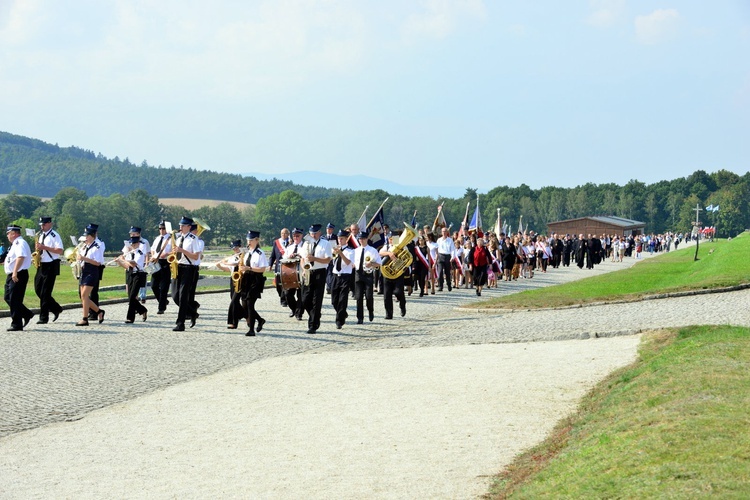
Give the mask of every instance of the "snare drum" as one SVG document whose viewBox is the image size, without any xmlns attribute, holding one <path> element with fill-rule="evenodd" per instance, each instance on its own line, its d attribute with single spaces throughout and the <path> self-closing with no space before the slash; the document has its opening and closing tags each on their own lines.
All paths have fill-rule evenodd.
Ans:
<svg viewBox="0 0 750 500">
<path fill-rule="evenodd" d="M 280 265 L 281 285 L 283 290 L 300 289 L 299 266 L 300 261 L 299 257 L 294 259 L 280 259 Z"/>
<path fill-rule="evenodd" d="M 149 263 L 144 266 L 144 270 L 148 275 L 152 275 L 152 274 L 157 272 L 161 269 L 161 265 L 157 262 L 152 262 L 154 263 Z"/>
</svg>

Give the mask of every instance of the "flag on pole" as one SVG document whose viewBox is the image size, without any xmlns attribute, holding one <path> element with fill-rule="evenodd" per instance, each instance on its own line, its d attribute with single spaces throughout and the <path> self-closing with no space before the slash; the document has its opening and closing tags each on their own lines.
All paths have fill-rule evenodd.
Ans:
<svg viewBox="0 0 750 500">
<path fill-rule="evenodd" d="M 501 232 L 501 225 L 500 210 L 498 207 L 497 212 L 497 217 L 495 225 L 493 231 L 498 238 Z"/>
<path fill-rule="evenodd" d="M 468 214 L 470 203 L 471 202 L 467 202 L 467 206 L 466 208 L 465 215 L 461 224 L 461 227 L 459 231 L 459 236 L 462 237 L 468 237 L 467 223 L 468 219 Z"/>
<path fill-rule="evenodd" d="M 389 200 L 387 198 L 380 206 L 366 227 L 369 235 L 370 243 L 372 246 L 378 249 L 384 245 L 385 241 L 383 226 L 385 224 L 383 208 L 384 204 Z"/>
<path fill-rule="evenodd" d="M 713 207 L 712 212 L 716 212 L 719 211 L 719 205 L 717 205 Z"/>
<path fill-rule="evenodd" d="M 712 212 L 713 210 L 713 204 L 712 204 L 708 206 L 707 205 L 706 210 L 708 212 Z"/>
<path fill-rule="evenodd" d="M 479 208 L 479 200 L 477 196 L 477 205 L 475 211 L 469 224 L 469 231 L 476 231 L 478 236 L 480 236 L 482 232 L 482 225 L 481 216 Z"/>
<path fill-rule="evenodd" d="M 438 212 L 436 217 L 432 226 L 432 232 L 435 233 L 437 229 L 441 229 L 444 227 L 448 227 L 443 213 L 443 206 L 444 202 L 438 206 Z"/>
<path fill-rule="evenodd" d="M 417 212 L 415 209 L 413 216 L 411 220 L 411 226 L 416 229 L 417 227 L 417 221 L 416 214 L 417 216 Z"/>
</svg>

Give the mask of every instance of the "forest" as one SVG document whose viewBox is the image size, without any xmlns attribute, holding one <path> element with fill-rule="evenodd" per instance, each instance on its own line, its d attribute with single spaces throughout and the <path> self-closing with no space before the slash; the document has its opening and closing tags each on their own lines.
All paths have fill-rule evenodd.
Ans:
<svg viewBox="0 0 750 500">
<path fill-rule="evenodd" d="M 128 160 L 110 159 L 76 148 L 62 148 L 39 141 L 0 132 L 0 172 L 8 195 L 0 199 L 0 225 L 12 222 L 35 228 L 39 215 L 51 215 L 62 236 L 79 235 L 87 223 L 99 223 L 101 237 L 110 249 L 119 249 L 131 225 L 143 227 L 145 237 L 152 239 L 159 221 L 163 219 L 175 222 L 183 215 L 197 216 L 212 228 L 203 235 L 208 246 L 221 246 L 241 237 L 250 229 L 259 230 L 266 245 L 275 238 L 282 227 L 307 227 L 312 223 L 334 223 L 338 228 L 357 221 L 365 210 L 369 219 L 385 199 L 384 218 L 394 229 L 411 220 L 415 212 L 418 224 L 431 224 L 441 203 L 447 222 L 458 228 L 468 210 L 470 219 L 478 201 L 484 229 L 492 228 L 498 216 L 515 231 L 521 218 L 525 228 L 544 234 L 548 222 L 597 215 L 612 215 L 645 222 L 648 233 L 685 232 L 691 231 L 696 205 L 704 209 L 700 216 L 705 225 L 716 226 L 719 237 L 734 236 L 750 226 L 750 171 L 741 176 L 726 170 L 709 173 L 699 170 L 686 177 L 649 184 L 633 180 L 624 185 L 590 183 L 572 188 L 548 187 L 532 189 L 524 184 L 516 187 L 498 186 L 477 197 L 477 189 L 468 186 L 463 197 L 454 199 L 392 195 L 382 190 L 352 191 L 295 185 L 285 181 L 260 181 L 251 177 L 171 167 L 134 166 Z M 158 197 L 198 198 L 255 203 L 241 211 L 229 203 L 188 211 L 180 207 L 161 204 Z M 705 212 L 708 205 L 719 207 L 719 211 Z"/>
</svg>

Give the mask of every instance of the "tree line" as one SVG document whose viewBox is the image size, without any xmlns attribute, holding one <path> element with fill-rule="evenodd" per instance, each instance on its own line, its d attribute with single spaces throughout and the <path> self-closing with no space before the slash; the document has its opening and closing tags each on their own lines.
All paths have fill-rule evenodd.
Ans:
<svg viewBox="0 0 750 500">
<path fill-rule="evenodd" d="M 101 224 L 101 236 L 110 249 L 124 238 L 130 225 L 140 226 L 151 236 L 160 219 L 176 222 L 184 215 L 199 217 L 213 229 L 203 235 L 210 246 L 226 245 L 234 239 L 243 237 L 248 229 L 260 230 L 266 242 L 270 242 L 282 227 L 307 227 L 312 223 L 332 223 L 339 227 L 358 221 L 366 207 L 369 218 L 387 197 L 384 213 L 386 221 L 395 227 L 412 220 L 414 213 L 419 224 L 432 224 L 441 202 L 447 222 L 458 228 L 469 204 L 469 218 L 476 207 L 477 189 L 467 188 L 463 197 L 445 200 L 427 196 L 413 197 L 393 195 L 381 190 L 355 191 L 296 185 L 285 180 L 260 181 L 252 177 L 172 167 L 151 167 L 145 161 L 138 167 L 127 160 L 110 159 L 76 147 L 63 148 L 37 140 L 0 132 L 0 174 L 5 181 L 4 191 L 12 194 L 0 200 L 0 223 L 35 220 L 41 215 L 54 216 L 63 235 L 76 234 L 89 222 Z M 703 224 L 717 226 L 719 236 L 733 236 L 750 226 L 750 171 L 741 176 L 726 170 L 709 173 L 699 170 L 686 177 L 648 184 L 633 179 L 624 185 L 590 183 L 572 188 L 548 187 L 533 189 L 524 184 L 516 187 L 499 186 L 478 197 L 484 229 L 493 226 L 498 214 L 515 231 L 521 218 L 525 228 L 544 233 L 549 222 L 595 215 L 612 215 L 644 222 L 648 233 L 691 231 L 696 207 L 719 206 L 719 211 L 701 214 Z M 160 203 L 158 197 L 199 198 L 256 203 L 242 211 L 228 203 L 190 211 Z"/>
<path fill-rule="evenodd" d="M 385 219 L 394 229 L 411 220 L 415 213 L 419 225 L 432 224 L 440 202 L 447 221 L 457 229 L 464 218 L 468 204 L 470 218 L 476 206 L 477 190 L 469 187 L 462 198 L 439 200 L 435 198 L 391 195 L 381 190 L 336 193 L 324 198 L 308 200 L 295 190 L 284 190 L 260 198 L 257 203 L 240 210 L 228 202 L 191 211 L 178 206 L 161 204 L 157 195 L 143 189 L 134 189 L 126 194 L 90 195 L 76 186 L 60 189 L 49 201 L 37 196 L 13 192 L 0 199 L 0 224 L 18 223 L 24 227 L 36 228 L 39 216 L 53 216 L 56 228 L 68 243 L 68 235 L 79 236 L 87 223 L 100 224 L 100 236 L 110 250 L 119 250 L 132 224 L 141 227 L 146 237 L 152 240 L 160 220 L 170 220 L 175 228 L 182 215 L 198 218 L 211 228 L 202 235 L 208 246 L 227 248 L 234 239 L 243 239 L 249 229 L 261 231 L 263 241 L 268 244 L 276 237 L 282 227 L 306 229 L 312 223 L 332 223 L 339 228 L 359 220 L 366 208 L 368 218 L 372 217 L 382 202 L 388 199 L 384 207 Z M 517 187 L 497 187 L 478 197 L 484 230 L 494 225 L 499 210 L 501 220 L 517 231 L 520 218 L 525 228 L 544 234 L 549 222 L 594 215 L 612 215 L 645 222 L 648 233 L 690 232 L 697 207 L 720 206 L 717 212 L 702 212 L 700 218 L 705 225 L 716 226 L 720 237 L 734 236 L 750 226 L 750 172 L 742 176 L 723 170 L 709 174 L 699 170 L 687 177 L 649 185 L 633 180 L 623 186 L 587 184 L 573 188 L 546 187 L 534 190 L 525 185 Z"/>
</svg>

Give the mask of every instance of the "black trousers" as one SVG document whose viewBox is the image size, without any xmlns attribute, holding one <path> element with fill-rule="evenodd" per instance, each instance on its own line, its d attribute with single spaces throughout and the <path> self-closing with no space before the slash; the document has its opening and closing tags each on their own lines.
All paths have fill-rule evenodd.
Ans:
<svg viewBox="0 0 750 500">
<path fill-rule="evenodd" d="M 357 317 L 360 322 L 364 319 L 364 305 L 366 305 L 368 312 L 372 315 L 374 312 L 373 285 L 373 275 L 360 271 L 356 271 L 354 296 L 357 306 Z"/>
<path fill-rule="evenodd" d="M 40 311 L 39 320 L 44 322 L 48 321 L 50 313 L 56 314 L 60 314 L 63 310 L 59 303 L 51 296 L 54 288 L 57 276 L 60 270 L 60 260 L 56 260 L 46 263 L 42 263 L 36 274 L 34 281 L 35 294 L 40 298 Z"/>
<path fill-rule="evenodd" d="M 444 277 L 447 284 L 448 289 L 451 290 L 452 289 L 451 278 L 451 256 L 447 254 L 442 254 L 438 253 L 437 260 L 437 285 L 439 289 L 443 289 L 443 283 Z"/>
<path fill-rule="evenodd" d="M 193 306 L 192 294 L 194 289 L 196 279 L 198 272 L 197 266 L 187 265 L 180 264 L 178 268 L 177 284 L 175 288 L 175 293 L 172 298 L 179 307 L 176 323 L 183 326 L 187 317 L 192 318 L 196 312 Z"/>
<path fill-rule="evenodd" d="M 90 299 L 98 308 L 99 304 L 99 293 L 100 282 L 103 276 L 104 266 L 100 266 L 100 270 L 99 279 L 95 281 L 94 285 L 89 296 Z M 89 313 L 89 319 L 97 319 L 97 313 L 92 309 Z"/>
<path fill-rule="evenodd" d="M 323 298 L 325 293 L 326 268 L 314 270 L 310 272 L 310 282 L 307 286 L 303 287 L 302 294 L 302 299 L 305 311 L 308 313 L 308 329 L 317 330 L 320 326 L 321 314 Z"/>
<path fill-rule="evenodd" d="M 300 287 L 295 289 L 289 289 L 284 292 L 287 305 L 296 318 L 302 318 L 303 310 L 302 291 Z"/>
<path fill-rule="evenodd" d="M 399 303 L 401 312 L 405 312 L 406 308 L 406 300 L 404 290 L 404 278 L 403 275 L 395 279 L 384 278 L 384 306 L 386 314 L 386 319 L 391 319 L 393 316 L 393 297 L 395 296 Z"/>
<path fill-rule="evenodd" d="M 347 310 L 348 304 L 348 300 L 350 289 L 350 282 L 351 274 L 344 274 L 340 275 L 334 274 L 331 289 L 331 299 L 332 305 L 336 313 L 336 323 L 341 325 L 345 324 L 345 321 L 348 316 Z"/>
<path fill-rule="evenodd" d="M 227 324 L 236 327 L 239 325 L 239 321 L 247 317 L 247 314 L 245 309 L 241 302 L 242 292 L 235 292 L 233 283 L 230 278 L 230 304 L 228 309 Z"/>
<path fill-rule="evenodd" d="M 151 287 L 158 304 L 158 310 L 162 311 L 166 310 L 169 299 L 169 293 L 171 281 L 171 273 L 168 261 L 166 260 L 158 260 L 161 267 L 161 269 L 151 275 Z"/>
<path fill-rule="evenodd" d="M 18 282 L 12 281 L 12 273 L 7 275 L 4 290 L 4 299 L 10 308 L 11 318 L 11 327 L 21 329 L 25 320 L 31 318 L 33 314 L 23 303 L 24 298 L 29 278 L 28 270 L 23 270 L 17 272 Z"/>
<path fill-rule="evenodd" d="M 146 282 L 146 272 L 132 272 L 128 271 L 126 275 L 126 280 L 129 300 L 126 318 L 129 321 L 133 321 L 136 314 L 141 315 L 148 311 L 140 302 L 139 294 L 141 286 Z"/>
</svg>

